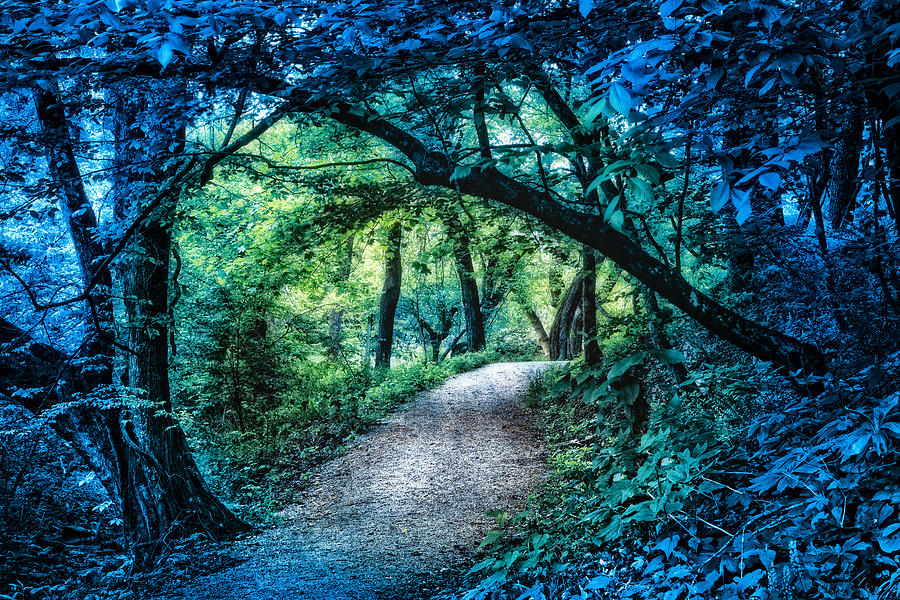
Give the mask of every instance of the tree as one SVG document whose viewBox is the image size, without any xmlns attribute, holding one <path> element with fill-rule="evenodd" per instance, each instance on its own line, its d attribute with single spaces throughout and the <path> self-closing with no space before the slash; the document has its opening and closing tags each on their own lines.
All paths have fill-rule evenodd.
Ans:
<svg viewBox="0 0 900 600">
<path fill-rule="evenodd" d="M 336 308 L 331 311 L 329 327 L 329 343 L 328 350 L 331 355 L 336 358 L 340 356 L 341 352 L 341 342 L 343 325 L 344 311 L 342 308 Z M 344 252 L 344 257 L 336 277 L 339 282 L 345 282 L 349 279 L 352 272 L 353 254 L 353 236 L 348 239 Z"/>
<path fill-rule="evenodd" d="M 447 230 L 447 235 L 451 242 L 454 261 L 459 280 L 463 310 L 466 326 L 466 336 L 469 350 L 476 351 L 484 349 L 486 342 L 485 325 L 470 246 L 470 239 L 457 214 L 451 210 L 444 215 L 444 219 Z"/>
<path fill-rule="evenodd" d="M 583 269 L 584 273 L 582 299 L 582 319 L 584 331 L 584 354 L 585 362 L 589 364 L 598 363 L 603 359 L 597 337 L 597 323 L 596 319 L 597 309 L 596 283 L 597 277 L 597 262 L 593 248 L 587 247 L 583 249 Z"/>
<path fill-rule="evenodd" d="M 394 338 L 394 326 L 397 307 L 400 297 L 402 276 L 401 247 L 403 229 L 401 221 L 395 221 L 390 226 L 387 232 L 385 251 L 384 283 L 381 295 L 376 346 L 375 351 L 375 370 L 386 369 L 390 367 L 393 342 Z"/>
</svg>

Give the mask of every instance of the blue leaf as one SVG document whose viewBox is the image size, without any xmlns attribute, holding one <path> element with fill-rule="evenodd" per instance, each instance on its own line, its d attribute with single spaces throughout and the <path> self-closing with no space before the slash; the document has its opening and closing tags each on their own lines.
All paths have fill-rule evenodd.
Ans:
<svg viewBox="0 0 900 600">
<path fill-rule="evenodd" d="M 594 0 L 579 0 L 579 11 L 582 17 L 587 17 L 590 12 L 594 9 Z"/>
<path fill-rule="evenodd" d="M 590 580 L 584 590 L 605 590 L 608 586 L 612 580 L 612 578 L 608 576 L 604 575 L 597 575 Z"/>
<path fill-rule="evenodd" d="M 665 0 L 660 7 L 660 14 L 663 19 L 667 18 L 681 6 L 683 0 Z"/>
<path fill-rule="evenodd" d="M 782 179 L 780 175 L 776 173 L 772 172 L 767 172 L 759 176 L 758 180 L 761 185 L 772 191 L 777 190 L 781 183 Z"/>
<path fill-rule="evenodd" d="M 163 69 L 171 62 L 173 55 L 172 46 L 168 41 L 164 41 L 161 45 L 158 51 L 157 58 Z"/>
<path fill-rule="evenodd" d="M 710 204 L 711 210 L 715 213 L 722 209 L 729 199 L 730 195 L 730 187 L 726 181 L 720 181 L 713 189 L 710 198 Z"/>
<path fill-rule="evenodd" d="M 610 88 L 609 100 L 614 110 L 623 115 L 627 116 L 632 107 L 632 98 L 626 89 L 618 83 L 613 83 Z"/>
<path fill-rule="evenodd" d="M 739 225 L 741 225 L 748 219 L 751 214 L 751 204 L 749 198 L 749 194 L 745 191 L 735 188 L 731 190 L 731 199 L 737 211 L 736 218 Z"/>
</svg>

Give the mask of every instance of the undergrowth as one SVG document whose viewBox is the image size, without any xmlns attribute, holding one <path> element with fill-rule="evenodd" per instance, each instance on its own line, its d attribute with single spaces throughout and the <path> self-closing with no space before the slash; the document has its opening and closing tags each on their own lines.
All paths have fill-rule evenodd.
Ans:
<svg viewBox="0 0 900 600">
<path fill-rule="evenodd" d="M 494 351 L 464 353 L 440 362 L 416 362 L 400 365 L 380 373 L 352 371 L 329 362 L 307 365 L 282 403 L 267 412 L 259 427 L 243 432 L 228 429 L 214 430 L 198 422 L 187 412 L 181 414 L 199 450 L 198 460 L 214 490 L 223 496 L 238 513 L 252 522 L 263 523 L 272 522 L 278 510 L 293 500 L 293 495 L 307 484 L 316 466 L 343 452 L 351 442 L 403 403 L 423 391 L 436 387 L 454 375 L 477 368 L 500 358 Z"/>
<path fill-rule="evenodd" d="M 621 598 L 678 600 L 696 598 L 827 599 L 850 598 L 887 600 L 900 594 L 900 550 L 900 409 L 900 399 L 892 379 L 900 364 L 870 369 L 855 378 L 814 382 L 826 391 L 815 396 L 801 395 L 750 365 L 738 363 L 725 367 L 698 362 L 682 380 L 675 368 L 685 361 L 679 351 L 639 350 L 623 345 L 622 352 L 597 368 L 578 363 L 550 374 L 530 396 L 545 416 L 551 473 L 546 485 L 519 514 L 496 513 L 499 525 L 482 541 L 483 559 L 472 568 L 465 600 L 512 598 L 519 600 Z"/>
</svg>

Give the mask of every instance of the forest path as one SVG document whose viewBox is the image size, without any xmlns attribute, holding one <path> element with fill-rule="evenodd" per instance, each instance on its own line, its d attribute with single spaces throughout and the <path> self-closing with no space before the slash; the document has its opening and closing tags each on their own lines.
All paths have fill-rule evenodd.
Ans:
<svg viewBox="0 0 900 600">
<path fill-rule="evenodd" d="M 196 600 L 351 600 L 375 598 L 381 600 L 422 599 L 471 560 L 476 546 L 495 521 L 485 515 L 485 510 L 517 507 L 542 480 L 545 472 L 545 453 L 536 415 L 521 405 L 530 381 L 552 363 L 496 363 L 451 378 L 441 388 L 423 393 L 373 431 L 359 439 L 347 453 L 326 465 L 298 503 L 285 510 L 286 524 L 237 543 L 233 550 L 245 563 L 199 579 L 162 597 Z"/>
</svg>

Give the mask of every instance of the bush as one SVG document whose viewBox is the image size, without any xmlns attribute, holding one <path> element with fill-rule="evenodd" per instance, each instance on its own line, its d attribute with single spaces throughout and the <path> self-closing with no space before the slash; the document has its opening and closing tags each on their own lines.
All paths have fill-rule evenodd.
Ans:
<svg viewBox="0 0 900 600">
<path fill-rule="evenodd" d="M 868 371 L 855 378 L 830 382 L 822 395 L 806 398 L 785 390 L 767 403 L 739 395 L 765 395 L 763 383 L 747 368 L 702 369 L 691 378 L 702 385 L 670 387 L 667 402 L 656 397 L 645 431 L 636 436 L 627 422 L 633 389 L 617 383 L 629 368 L 651 358 L 645 351 L 597 370 L 575 365 L 564 376 L 555 393 L 545 388 L 542 405 L 547 418 L 553 474 L 543 492 L 519 515 L 498 514 L 499 526 L 484 539 L 487 556 L 470 571 L 479 578 L 464 598 L 624 598 L 647 599 L 733 598 L 888 599 L 900 593 L 900 394 L 891 390 L 893 377 Z"/>
<path fill-rule="evenodd" d="M 259 426 L 245 432 L 206 428 L 188 415 L 183 419 L 201 453 L 198 460 L 214 489 L 225 497 L 242 516 L 254 521 L 270 522 L 276 510 L 292 500 L 294 492 L 306 484 L 313 468 L 344 450 L 350 442 L 400 405 L 422 391 L 436 387 L 453 375 L 473 369 L 497 359 L 494 352 L 466 353 L 438 363 L 415 362 L 401 365 L 377 374 L 353 371 L 331 362 L 298 361 L 294 377 L 295 384 L 277 407 L 259 417 Z"/>
</svg>

